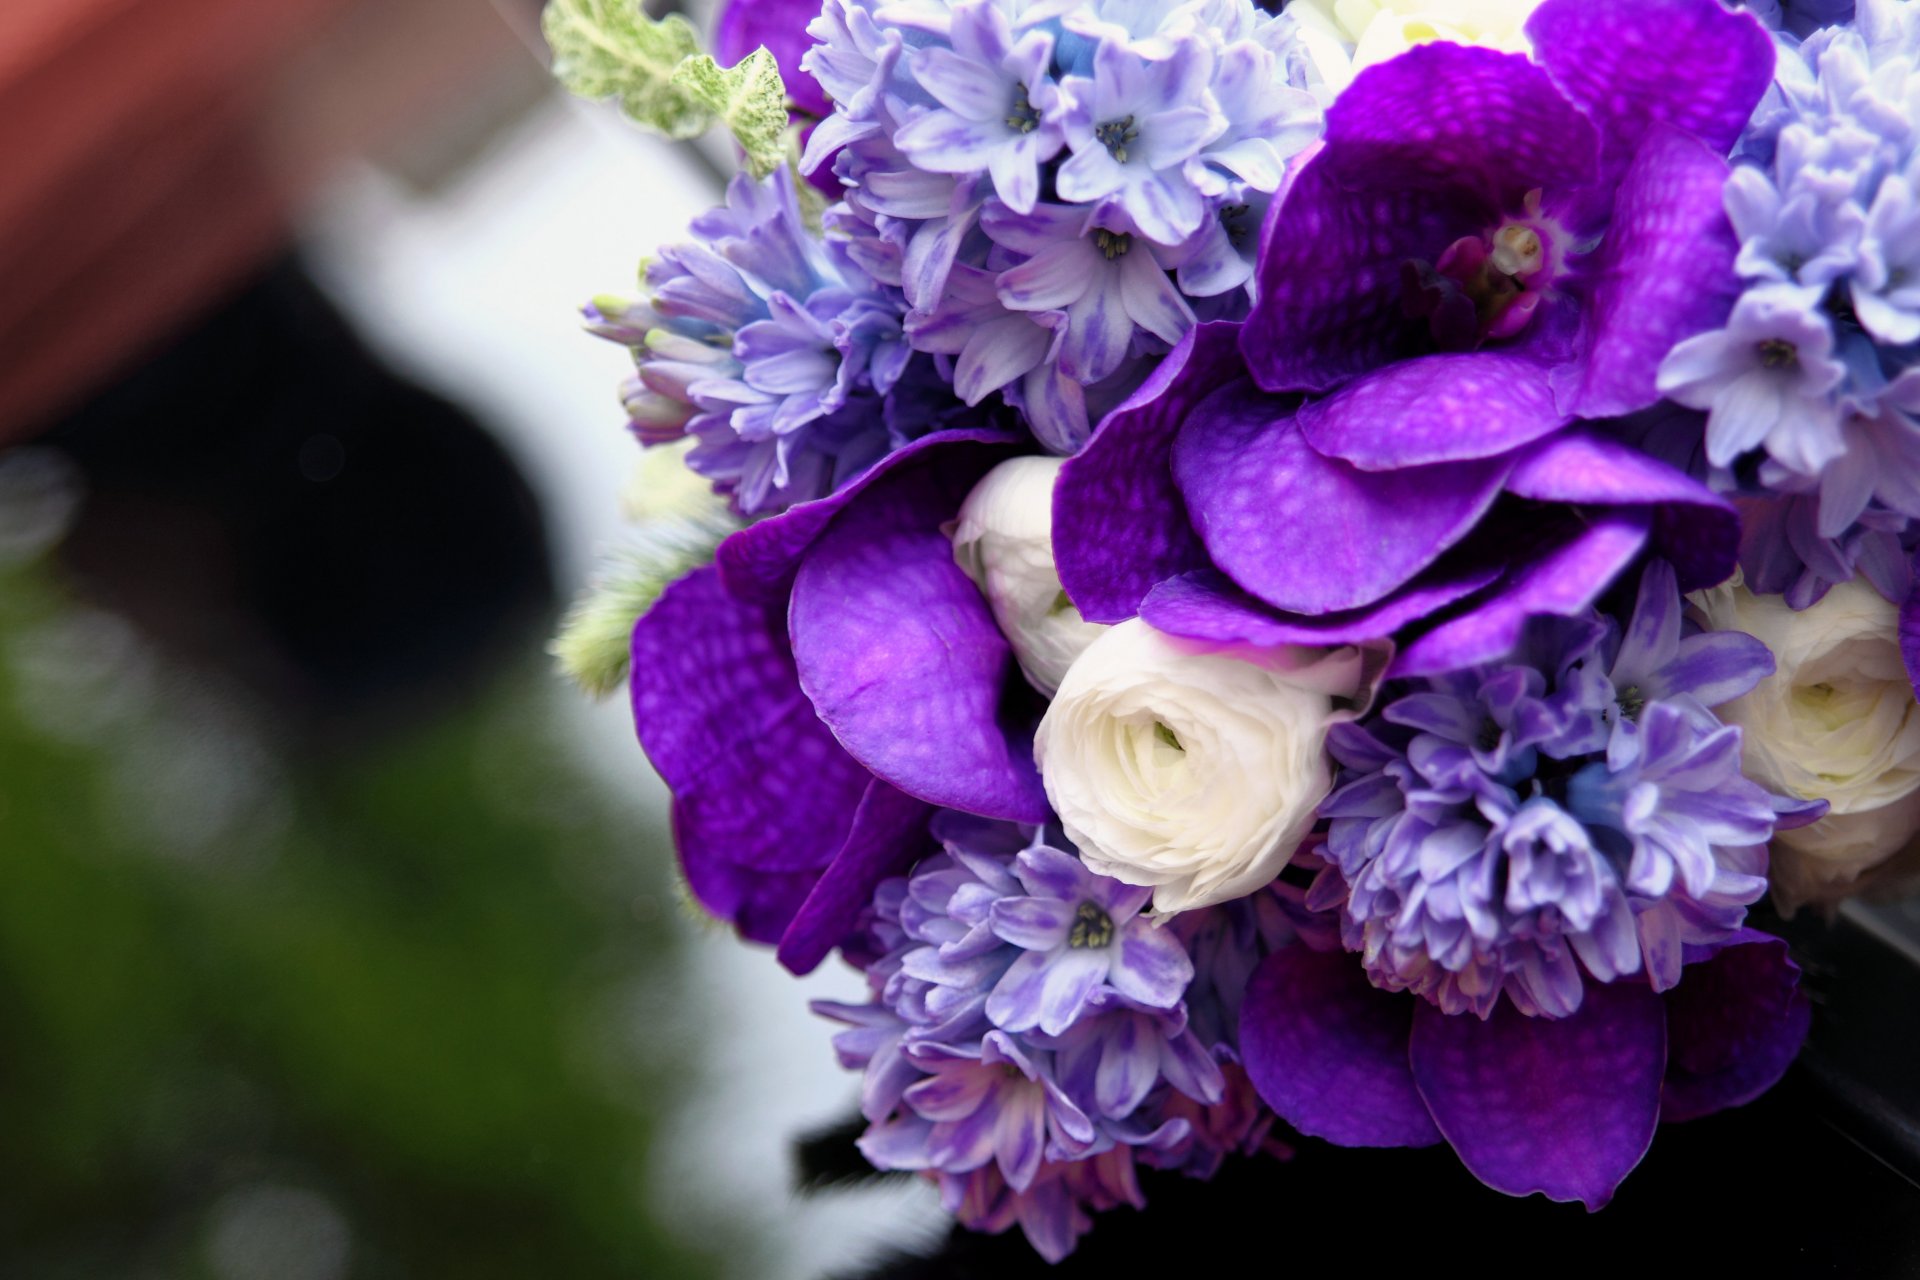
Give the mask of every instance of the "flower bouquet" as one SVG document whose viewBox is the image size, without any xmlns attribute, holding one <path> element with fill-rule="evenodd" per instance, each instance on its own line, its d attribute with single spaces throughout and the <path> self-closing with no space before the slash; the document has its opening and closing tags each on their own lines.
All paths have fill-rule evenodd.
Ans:
<svg viewBox="0 0 1920 1280">
<path fill-rule="evenodd" d="M 1068 1255 L 1100 1210 L 1141 1203 L 1141 1166 L 1209 1178 L 1233 1155 L 1285 1155 L 1285 1133 L 1363 1148 L 1447 1144 L 1487 1187 L 1603 1207 L 1668 1124 L 1749 1102 L 1783 1075 L 1810 1022 L 1788 948 L 1747 919 L 1765 895 L 1790 912 L 1898 879 L 1920 832 L 1920 605 L 1909 601 L 1920 497 L 1920 17 L 1915 0 L 1727 5 L 1715 0 L 741 0 L 722 9 L 713 57 L 685 19 L 647 20 L 630 0 L 551 0 L 546 25 L 562 79 L 676 138 L 725 127 L 743 165 L 721 205 L 645 263 L 639 297 L 594 302 L 591 328 L 632 348 L 631 429 L 705 482 L 578 611 L 559 650 L 590 686 L 629 686 L 640 742 L 671 790 L 678 857 L 693 899 L 799 973 L 837 956 L 866 975 L 866 1001 L 817 1005 L 861 1086 L 867 1160 L 932 1178 L 962 1224 L 993 1233 L 1017 1224 L 1047 1259 Z"/>
</svg>

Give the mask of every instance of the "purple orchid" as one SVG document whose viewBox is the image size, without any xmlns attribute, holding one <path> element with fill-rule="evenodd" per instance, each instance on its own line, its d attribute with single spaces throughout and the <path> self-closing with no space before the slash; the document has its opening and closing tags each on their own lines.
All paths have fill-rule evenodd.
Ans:
<svg viewBox="0 0 1920 1280">
<path fill-rule="evenodd" d="M 1176 936 L 1139 914 L 1152 898 L 1151 890 L 1128 886 L 1090 872 L 1075 855 L 1040 845 L 1021 854 L 1015 871 L 1029 896 L 1004 898 L 992 907 L 991 928 L 998 937 L 1024 950 L 994 990 L 985 1010 L 997 1025 L 1016 1032 L 1037 1028 L 1050 1035 L 1062 1035 L 1103 989 L 1150 1009 L 1168 1010 L 1179 1002 L 1193 976 L 1193 966 Z"/>
<path fill-rule="evenodd" d="M 1722 322 L 1737 291 L 1734 238 L 1721 205 L 1728 151 L 1768 84 L 1775 55 L 1762 27 L 1712 0 L 1633 0 L 1610 6 L 1546 0 L 1528 25 L 1537 60 L 1447 44 L 1426 45 L 1362 73 L 1329 110 L 1325 145 L 1301 169 L 1265 226 L 1255 307 L 1245 326 L 1198 329 L 1066 470 L 1055 500 L 1056 555 L 1067 592 L 1090 620 L 1118 621 L 1133 614 L 1192 638 L 1328 644 L 1401 632 L 1395 674 L 1443 671 L 1488 659 L 1513 646 L 1527 615 L 1578 612 L 1652 543 L 1693 587 L 1720 580 L 1733 566 L 1738 528 L 1731 505 L 1695 481 L 1574 421 L 1619 416 L 1657 402 L 1656 370 L 1673 345 Z"/>
<path fill-rule="evenodd" d="M 1249 1073 L 1264 1100 L 1296 1130 L 1344 1146 L 1427 1146 L 1447 1141 L 1474 1175 L 1497 1191 L 1603 1206 L 1646 1152 L 1660 1123 L 1682 1121 L 1745 1103 L 1771 1087 L 1791 1064 L 1808 1027 L 1809 1007 L 1784 941 L 1745 929 L 1715 947 L 1689 948 L 1679 985 L 1662 994 L 1635 978 L 1593 988 L 1577 1013 L 1560 1019 L 1528 1017 L 1504 1003 L 1486 1019 L 1445 1014 L 1425 999 L 1376 989 L 1346 955 L 1290 946 L 1268 958 L 1250 987 L 1243 1016 L 1242 1046 Z"/>
<path fill-rule="evenodd" d="M 850 935 L 878 884 L 926 851 L 927 820 L 935 805 L 1039 825 L 1050 818 L 1019 704 L 1025 683 L 981 593 L 956 565 L 941 522 L 952 517 L 978 478 L 1019 447 L 995 431 L 939 432 L 889 456 L 850 486 L 733 534 L 720 548 L 719 563 L 673 585 L 634 628 L 630 681 L 639 740 L 672 793 L 676 845 L 695 898 L 751 940 L 779 945 L 782 962 L 803 973 Z"/>
</svg>

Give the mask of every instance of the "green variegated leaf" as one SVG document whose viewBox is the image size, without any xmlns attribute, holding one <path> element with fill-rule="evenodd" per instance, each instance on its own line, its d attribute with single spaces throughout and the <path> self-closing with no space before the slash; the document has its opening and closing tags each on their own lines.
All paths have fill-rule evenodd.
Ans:
<svg viewBox="0 0 1920 1280">
<path fill-rule="evenodd" d="M 745 155 L 748 166 L 755 177 L 764 177 L 784 162 L 788 115 L 784 85 L 775 58 L 762 47 L 730 69 L 720 67 L 711 56 L 703 55 L 685 61 L 675 73 L 673 83 L 701 103 L 732 133 Z"/>
</svg>

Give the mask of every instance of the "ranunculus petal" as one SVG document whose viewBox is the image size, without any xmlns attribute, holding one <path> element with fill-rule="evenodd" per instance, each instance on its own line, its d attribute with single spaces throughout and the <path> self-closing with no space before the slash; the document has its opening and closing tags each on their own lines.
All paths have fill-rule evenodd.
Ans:
<svg viewBox="0 0 1920 1280">
<path fill-rule="evenodd" d="M 944 466 L 970 471 L 976 478 L 1013 451 L 1003 447 L 1014 440 L 1005 432 L 976 428 L 946 430 L 926 436 L 889 455 L 847 486 L 826 497 L 796 505 L 777 516 L 756 522 L 728 537 L 720 546 L 716 563 L 728 591 L 740 600 L 784 604 L 797 566 L 837 514 L 893 472 L 925 465 L 925 454 L 941 454 Z"/>
<path fill-rule="evenodd" d="M 1437 1125 L 1472 1173 L 1493 1188 L 1514 1196 L 1542 1192 L 1555 1201 L 1582 1200 L 1591 1211 L 1602 1207 L 1647 1151 L 1659 1120 L 1661 1085 L 1666 1063 L 1666 1013 L 1662 999 L 1641 983 L 1589 984 L 1578 1011 L 1566 1018 L 1527 1017 L 1502 1000 L 1486 1022 L 1466 1015 L 1450 1016 L 1424 1001 L 1416 1002 L 1410 1048 L 1413 1075 Z"/>
<path fill-rule="evenodd" d="M 1191 527 L 1172 477 L 1170 460 L 1175 434 L 1192 405 L 1238 374 L 1237 325 L 1210 322 L 1193 329 L 1128 401 L 1108 415 L 1085 448 L 1063 466 L 1054 491 L 1053 542 L 1056 567 L 1067 594 L 1087 621 L 1113 623 L 1134 616 L 1142 597 L 1161 579 L 1205 564 L 1205 553 Z"/>
<path fill-rule="evenodd" d="M 630 683 L 636 727 L 642 746 L 673 794 L 674 825 L 680 858 L 697 899 L 755 941 L 776 943 L 820 873 L 842 847 L 871 775 L 840 747 L 800 690 L 778 615 L 729 597 L 713 568 L 703 568 L 669 587 L 634 629 Z"/>
<path fill-rule="evenodd" d="M 1515 647 L 1528 616 L 1546 614 L 1569 616 L 1587 608 L 1637 556 L 1646 543 L 1651 519 L 1644 511 L 1628 508 L 1603 515 L 1591 521 L 1558 526 L 1546 521 L 1548 532 L 1532 529 L 1512 531 L 1517 543 L 1535 537 L 1543 549 L 1514 558 L 1523 568 L 1474 607 L 1434 628 L 1401 651 L 1389 668 L 1389 677 L 1412 677 L 1461 669 L 1497 658 Z"/>
<path fill-rule="evenodd" d="M 1634 158 L 1615 197 L 1613 216 L 1593 269 L 1596 284 L 1586 310 L 1592 333 L 1582 383 L 1569 411 L 1587 419 L 1621 416 L 1654 405 L 1660 398 L 1655 379 L 1662 361 L 1681 341 L 1723 324 L 1742 286 L 1733 266 L 1739 246 L 1721 201 L 1729 169 L 1722 152 L 1710 151 L 1696 139 L 1663 125 L 1656 128 Z"/>
<path fill-rule="evenodd" d="M 922 455 L 917 465 L 896 468 L 838 515 L 807 553 L 795 578 L 789 621 L 799 682 L 846 752 L 900 789 L 934 804 L 1012 821 L 1043 823 L 1051 815 L 1031 755 L 1031 727 L 1006 718 L 1008 689 L 1023 682 L 984 597 L 957 564 L 939 521 L 955 513 L 979 476 L 1004 456 L 1002 451 L 978 445 Z"/>
<path fill-rule="evenodd" d="M 1215 564 L 1247 591 L 1280 609 L 1314 615 L 1359 608 L 1380 600 L 1417 575 L 1470 530 L 1495 499 L 1509 464 L 1504 458 L 1452 463 L 1372 474 L 1315 452 L 1277 400 L 1243 384 L 1224 390 L 1194 408 L 1173 447 L 1174 474 L 1195 526 Z"/>
<path fill-rule="evenodd" d="M 1486 565 L 1464 566 L 1452 571 L 1443 563 L 1424 573 L 1405 588 L 1364 609 L 1313 616 L 1280 613 L 1249 596 L 1216 570 L 1201 570 L 1168 579 L 1150 592 L 1139 608 L 1141 617 L 1156 629 L 1171 635 L 1216 643 L 1272 647 L 1289 644 L 1332 645 L 1359 642 L 1389 635 L 1408 623 L 1424 618 L 1496 581 L 1500 570 Z"/>
<path fill-rule="evenodd" d="M 1316 952 L 1295 944 L 1266 958 L 1249 985 L 1241 1015 L 1241 1052 L 1246 1069 L 1260 1096 L 1283 1120 L 1301 1132 L 1347 1147 L 1432 1146 L 1441 1136 L 1418 1093 L 1407 1055 L 1415 997 L 1380 991 L 1369 984 L 1356 956 L 1340 952 Z"/>
<path fill-rule="evenodd" d="M 796 975 L 810 973 L 853 930 L 863 910 L 871 906 L 875 889 L 888 877 L 903 873 L 927 845 L 927 825 L 934 811 L 929 805 L 874 777 L 857 809 L 846 841 L 812 889 L 782 937 L 777 954 L 780 963 Z"/>
<path fill-rule="evenodd" d="M 1710 959 L 1686 965 L 1679 985 L 1667 994 L 1669 1053 L 1662 1120 L 1679 1121 L 1747 1103 L 1777 1082 L 1797 1054 L 1810 1022 L 1810 1005 L 1798 986 L 1799 972 L 1783 940 L 1744 928 Z"/>
<path fill-rule="evenodd" d="M 1301 408 L 1295 418 L 1309 443 L 1321 454 L 1338 458 L 1371 472 L 1490 457 L 1529 444 L 1564 425 L 1571 417 L 1557 407 L 1544 364 L 1524 353 L 1498 351 L 1431 355 L 1394 364 L 1364 376 L 1326 398 Z"/>
<path fill-rule="evenodd" d="M 1583 432 L 1565 432 L 1541 443 L 1522 456 L 1505 482 L 1509 493 L 1543 502 L 1646 507 L 1652 509 L 1654 540 L 1664 558 L 1673 565 L 1682 592 L 1723 582 L 1737 563 L 1740 532 L 1739 514 L 1729 502 L 1676 469 L 1622 443 Z"/>
<path fill-rule="evenodd" d="M 1713 0 L 1616 0 L 1602 5 L 1585 0 L 1545 0 L 1526 26 L 1536 56 L 1562 90 L 1598 123 L 1603 143 L 1603 180 L 1618 179 L 1649 132 L 1662 120 L 1696 136 L 1711 149 L 1725 155 L 1743 130 L 1772 79 L 1775 57 L 1771 39 L 1757 20 Z"/>
</svg>

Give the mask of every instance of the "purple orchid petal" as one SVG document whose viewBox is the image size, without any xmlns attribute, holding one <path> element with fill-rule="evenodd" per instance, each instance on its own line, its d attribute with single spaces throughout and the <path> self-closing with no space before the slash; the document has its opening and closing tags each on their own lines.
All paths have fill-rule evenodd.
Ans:
<svg viewBox="0 0 1920 1280">
<path fill-rule="evenodd" d="M 1536 538 L 1550 549 L 1513 557 L 1523 568 L 1472 609 L 1438 626 L 1402 650 L 1388 669 L 1390 678 L 1438 674 L 1473 666 L 1502 656 L 1519 642 L 1527 617 L 1542 614 L 1570 616 L 1587 608 L 1638 555 L 1648 540 L 1651 518 L 1643 511 L 1624 509 L 1567 528 L 1515 530 L 1516 539 Z M 1499 533 L 1491 529 L 1486 536 L 1492 542 Z"/>
<path fill-rule="evenodd" d="M 1112 623 L 1132 617 L 1146 593 L 1161 579 L 1206 564 L 1205 552 L 1192 530 L 1171 474 L 1173 438 L 1191 406 L 1238 373 L 1237 324 L 1209 323 L 1192 330 L 1130 399 L 1107 416 L 1084 450 L 1065 464 L 1055 486 L 1052 537 L 1057 570 L 1068 596 L 1088 621 Z"/>
<path fill-rule="evenodd" d="M 1556 1201 L 1582 1200 L 1591 1211 L 1602 1208 L 1649 1148 L 1659 1118 L 1661 1085 L 1666 1063 L 1666 1010 L 1661 998 L 1639 982 L 1588 986 L 1578 1011 L 1566 1018 L 1527 1017 L 1503 1000 L 1485 1022 L 1469 1016 L 1449 1016 L 1424 1001 L 1416 1003 L 1410 1049 L 1413 1076 L 1435 1122 L 1471 1172 L 1492 1188 L 1517 1197 L 1539 1192 Z"/>
<path fill-rule="evenodd" d="M 1153 589 L 1140 606 L 1140 616 L 1160 632 L 1220 644 L 1271 647 L 1290 644 L 1327 645 L 1354 643 L 1389 635 L 1408 624 L 1427 617 L 1493 583 L 1500 575 L 1499 568 L 1482 565 L 1450 568 L 1443 562 L 1419 577 L 1412 584 L 1365 609 L 1310 617 L 1278 613 L 1246 594 L 1216 570 L 1202 570 L 1170 578 Z"/>
<path fill-rule="evenodd" d="M 1318 615 L 1370 605 L 1399 588 L 1470 531 L 1496 498 L 1509 464 L 1503 459 L 1450 463 L 1386 473 L 1368 473 L 1314 451 L 1278 400 L 1240 383 L 1195 406 L 1175 442 L 1172 469 L 1197 531 L 1216 565 L 1243 588 L 1273 606 L 1293 612 Z"/>
<path fill-rule="evenodd" d="M 1307 163 L 1265 223 L 1258 265 L 1259 299 L 1239 338 L 1246 366 L 1260 386 L 1275 393 L 1326 391 L 1355 376 L 1419 351 L 1419 337 L 1404 314 L 1400 292 L 1403 266 L 1408 260 L 1432 258 L 1461 235 L 1480 230 L 1486 214 L 1444 194 L 1400 186 L 1356 192 L 1342 185 L 1326 166 L 1324 150 Z"/>
<path fill-rule="evenodd" d="M 875 889 L 888 877 L 904 873 L 927 843 L 927 825 L 934 811 L 932 807 L 875 778 L 857 808 L 846 842 L 814 886 L 781 939 L 777 955 L 781 964 L 796 975 L 810 973 L 853 931 L 863 911 L 871 906 Z"/>
<path fill-rule="evenodd" d="M 1598 146 L 1591 123 L 1558 92 L 1546 74 L 1523 57 L 1435 42 L 1363 71 L 1329 108 L 1325 148 L 1308 163 L 1267 225 L 1259 266 L 1260 297 L 1243 335 L 1243 349 L 1256 380 L 1269 391 L 1327 391 L 1350 377 L 1415 352 L 1414 332 L 1401 308 L 1401 272 L 1407 260 L 1435 261 L 1461 235 L 1482 233 L 1534 189 L 1586 185 L 1597 172 Z"/>
<path fill-rule="evenodd" d="M 1194 967 L 1185 949 L 1171 929 L 1138 920 L 1123 930 L 1118 949 L 1106 980 L 1121 995 L 1149 1008 L 1170 1009 L 1179 1004 L 1194 976 Z"/>
<path fill-rule="evenodd" d="M 972 445 L 938 453 L 921 452 L 916 466 L 897 467 L 839 514 L 808 551 L 795 578 L 789 620 L 799 681 L 822 719 L 849 754 L 901 790 L 937 805 L 1020 822 L 1043 823 L 1051 815 L 1031 754 L 1031 728 L 1001 721 L 1008 684 L 1020 680 L 1012 654 L 979 590 L 958 566 L 938 522 L 956 512 L 974 483 L 1008 451 Z"/>
<path fill-rule="evenodd" d="M 969 427 L 930 434 L 889 455 L 844 488 L 824 498 L 798 504 L 779 515 L 759 521 L 729 536 L 721 545 L 716 562 L 728 591 L 743 602 L 784 603 L 790 591 L 794 572 L 809 549 L 841 510 L 896 470 L 924 465 L 925 454 L 955 452 L 944 464 L 969 469 L 995 445 L 1003 445 L 1013 440 L 1007 433 Z M 1004 450 L 994 455 L 994 462 L 1005 455 Z"/>
<path fill-rule="evenodd" d="M 673 818 L 680 859 L 697 899 L 755 941 L 775 943 L 824 868 L 841 849 L 871 776 L 840 748 L 801 692 L 777 615 L 730 598 L 713 569 L 704 567 L 671 586 L 634 628 L 630 687 L 636 727 L 642 746 L 673 794 Z"/>
<path fill-rule="evenodd" d="M 1661 398 L 1655 384 L 1659 365 L 1680 341 L 1722 325 L 1742 287 L 1733 267 L 1739 246 L 1721 200 L 1729 169 L 1722 155 L 1668 126 L 1660 125 L 1649 135 L 1626 172 L 1615 199 L 1612 222 L 1593 269 L 1597 283 L 1587 309 L 1592 336 L 1583 380 L 1571 411 L 1584 418 L 1617 417 L 1654 405 Z"/>
<path fill-rule="evenodd" d="M 1603 180 L 1617 178 L 1656 124 L 1664 122 L 1692 134 L 1720 155 L 1729 152 L 1772 80 L 1775 57 L 1771 40 L 1755 17 L 1728 9 L 1717 0 L 1622 0 L 1599 6 L 1587 0 L 1546 0 L 1530 18 L 1526 30 L 1538 58 L 1564 93 L 1596 120 L 1603 140 Z"/>
<path fill-rule="evenodd" d="M 1799 971 L 1782 939 L 1744 928 L 1710 959 L 1686 965 L 1679 985 L 1667 994 L 1669 1057 L 1662 1120 L 1681 1121 L 1743 1104 L 1759 1096 L 1779 1080 L 1797 1054 L 1810 1022 L 1810 1005 L 1799 989 Z"/>
<path fill-rule="evenodd" d="M 1723 582 L 1737 562 L 1741 522 L 1732 504 L 1677 470 L 1619 442 L 1583 433 L 1562 433 L 1523 455 L 1506 481 L 1509 493 L 1543 502 L 1594 505 L 1649 506 L 1654 510 L 1654 539 L 1664 558 L 1673 565 L 1682 592 Z"/>
<path fill-rule="evenodd" d="M 773 54 L 790 99 L 802 111 L 819 119 L 831 114 L 832 107 L 819 83 L 801 68 L 801 60 L 813 43 L 805 28 L 821 13 L 818 0 L 731 0 L 723 9 L 714 32 L 714 55 L 722 64 L 731 67 L 763 45 Z"/>
<path fill-rule="evenodd" d="M 1369 472 L 1491 457 L 1527 445 L 1566 424 L 1570 416 L 1557 407 L 1544 363 L 1524 352 L 1494 351 L 1432 355 L 1395 364 L 1356 380 L 1329 397 L 1300 408 L 1296 420 L 1313 449 Z"/>
<path fill-rule="evenodd" d="M 1920 695 L 1920 592 L 1912 592 L 1905 600 L 1900 609 L 1898 624 L 1899 645 L 1905 667 L 1917 695 Z M 1920 573 L 1920 563 L 1915 564 L 1915 573 Z M 1920 552 L 1916 552 L 1916 561 L 1920 561 Z"/>
<path fill-rule="evenodd" d="M 1255 973 L 1241 1009 L 1241 1057 L 1259 1096 L 1296 1130 L 1344 1146 L 1374 1147 L 1429 1146 L 1441 1139 L 1418 1090 L 1407 1058 L 1414 998 L 1380 991 L 1369 984 L 1357 958 L 1341 952 L 1315 952 L 1297 944 L 1270 955 Z"/>
</svg>

